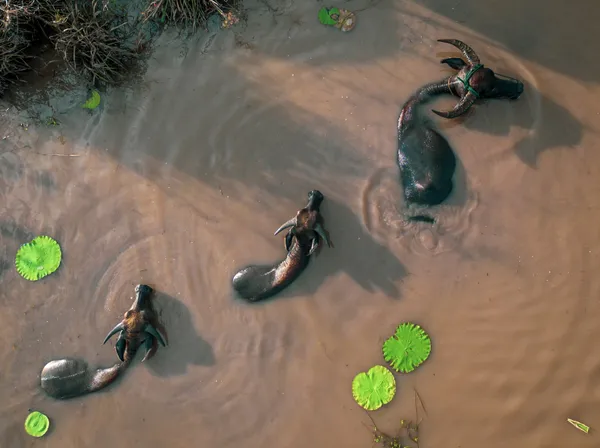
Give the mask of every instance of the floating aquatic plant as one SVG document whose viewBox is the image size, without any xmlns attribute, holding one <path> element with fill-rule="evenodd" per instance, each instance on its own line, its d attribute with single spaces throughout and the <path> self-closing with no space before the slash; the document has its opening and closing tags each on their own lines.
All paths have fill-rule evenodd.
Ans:
<svg viewBox="0 0 600 448">
<path fill-rule="evenodd" d="M 322 7 L 318 13 L 318 18 L 320 22 L 324 25 L 335 25 L 338 21 L 334 19 L 330 16 L 337 14 L 339 17 L 340 10 L 334 7 L 330 8 Z"/>
<path fill-rule="evenodd" d="M 373 425 L 371 429 L 374 444 L 387 448 L 414 448 L 413 442 L 418 448 L 419 432 L 419 425 L 403 419 L 400 422 L 399 428 L 395 436 L 392 436 L 380 430 L 375 423 L 372 416 L 367 413 Z"/>
<path fill-rule="evenodd" d="M 37 411 L 35 411 L 30 413 L 26 419 L 24 426 L 25 426 L 25 431 L 30 435 L 34 437 L 41 437 L 46 434 L 49 428 L 50 424 L 48 417 L 44 414 Z"/>
<path fill-rule="evenodd" d="M 101 98 L 99 93 L 97 90 L 93 90 L 91 97 L 81 106 L 84 108 L 92 110 L 97 108 L 101 102 Z"/>
<path fill-rule="evenodd" d="M 396 383 L 393 375 L 385 366 L 374 366 L 367 372 L 362 372 L 356 375 L 352 383 L 352 390 L 355 401 L 362 407 L 367 410 L 375 410 L 388 403 L 394 398 L 396 391 Z"/>
<path fill-rule="evenodd" d="M 396 330 L 395 334 L 385 341 L 383 345 L 383 352 L 384 358 L 396 371 L 406 373 L 413 371 L 429 357 L 431 350 L 431 341 L 427 333 L 419 326 L 412 323 L 402 323 Z"/>
<path fill-rule="evenodd" d="M 20 275 L 26 279 L 32 281 L 38 280 L 56 271 L 60 264 L 62 257 L 60 246 L 55 240 L 47 236 L 38 236 L 28 243 L 22 245 L 17 252 L 15 260 L 16 268 Z"/>
</svg>

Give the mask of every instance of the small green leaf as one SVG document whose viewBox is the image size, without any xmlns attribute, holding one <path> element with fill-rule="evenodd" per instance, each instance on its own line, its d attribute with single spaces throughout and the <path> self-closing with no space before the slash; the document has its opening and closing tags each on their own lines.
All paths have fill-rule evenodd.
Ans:
<svg viewBox="0 0 600 448">
<path fill-rule="evenodd" d="M 590 428 L 590 427 L 578 421 L 568 418 L 567 421 L 575 427 L 581 431 L 587 434 L 589 432 Z"/>
<path fill-rule="evenodd" d="M 24 424 L 26 432 L 30 435 L 34 437 L 42 437 L 48 431 L 50 424 L 49 420 L 47 416 L 37 411 L 34 411 L 29 414 Z"/>
<path fill-rule="evenodd" d="M 352 391 L 355 401 L 362 407 L 367 410 L 375 410 L 388 403 L 394 398 L 396 391 L 396 383 L 393 375 L 385 366 L 373 366 L 367 373 L 363 372 L 356 375 L 352 383 Z"/>
<path fill-rule="evenodd" d="M 98 107 L 101 101 L 101 98 L 99 92 L 93 89 L 92 94 L 92 96 L 81 106 L 84 108 L 92 110 Z"/>
<path fill-rule="evenodd" d="M 338 22 L 330 16 L 333 14 L 337 14 L 339 17 L 339 9 L 337 8 L 328 8 L 324 7 L 319 10 L 318 17 L 320 22 L 324 25 L 334 25 Z"/>
</svg>

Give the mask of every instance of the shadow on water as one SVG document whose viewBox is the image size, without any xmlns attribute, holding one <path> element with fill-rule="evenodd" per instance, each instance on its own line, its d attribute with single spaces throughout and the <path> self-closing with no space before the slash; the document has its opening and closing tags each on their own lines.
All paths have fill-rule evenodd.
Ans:
<svg viewBox="0 0 600 448">
<path fill-rule="evenodd" d="M 38 186 L 44 190 L 48 192 L 56 191 L 57 188 L 56 181 L 52 173 L 48 171 L 36 171 L 32 173 L 32 181 Z"/>
<path fill-rule="evenodd" d="M 111 141 L 113 137 L 103 133 L 102 144 L 107 150 L 104 154 L 110 155 L 133 171 L 152 181 L 165 177 L 164 167 L 169 166 L 210 186 L 216 190 L 222 189 L 228 194 L 232 193 L 229 187 L 239 185 L 267 191 L 276 196 L 293 201 L 298 199 L 298 183 L 309 185 L 321 178 L 334 178 L 340 175 L 360 177 L 364 175 L 364 157 L 354 152 L 345 130 L 324 124 L 321 118 L 298 109 L 290 104 L 269 106 L 258 103 L 244 116 L 230 121 L 228 127 L 223 120 L 199 113 L 195 120 L 213 124 L 215 143 L 196 126 L 190 126 L 189 121 L 165 117 L 174 133 L 156 133 L 156 121 L 163 121 L 158 117 L 154 120 L 144 120 L 138 131 L 140 135 L 153 135 L 150 143 L 124 149 L 119 141 Z M 162 115 L 169 109 L 170 97 L 161 93 L 161 99 L 151 108 Z M 223 66 L 223 77 L 231 80 L 235 85 L 243 74 Z M 244 92 L 256 90 L 256 86 L 251 83 L 245 83 Z M 105 129 L 114 129 L 118 125 L 106 124 Z M 173 134 L 179 136 L 177 141 L 173 142 Z M 263 207 L 270 208 L 271 204 L 263 203 Z M 170 114 L 184 113 L 183 109 Z M 259 114 L 252 119 L 251 114 L 255 112 Z M 117 120 L 130 119 L 117 116 Z M 181 158 L 172 156 L 181 153 Z M 323 191 L 327 198 L 329 191 Z M 239 113 L 245 113 L 241 107 Z"/>
<path fill-rule="evenodd" d="M 568 76 L 586 82 L 597 83 L 600 78 L 600 60 L 583 42 L 600 42 L 600 29 L 597 25 L 596 17 L 600 16 L 600 3 L 590 0 L 585 0 L 576 4 L 566 1 L 551 2 L 551 7 L 547 0 L 514 1 L 498 0 L 491 0 L 483 2 L 476 0 L 465 0 L 460 2 L 439 0 L 421 0 L 414 2 L 467 27 L 503 45 L 514 54 Z M 532 18 L 535 18 L 535 26 L 532 26 Z"/>
<path fill-rule="evenodd" d="M 23 448 L 27 446 L 27 438 L 31 439 L 31 436 L 28 436 L 23 429 L 23 423 L 16 423 L 6 428 L 1 430 L 0 433 L 2 437 L 2 441 L 7 445 L 2 445 L 11 448 Z M 50 428 L 47 434 L 51 432 L 54 426 L 50 426 Z M 24 421 L 28 414 L 25 413 L 22 420 Z"/>
<path fill-rule="evenodd" d="M 307 268 L 293 284 L 283 291 L 273 297 L 254 303 L 253 305 L 263 304 L 277 299 L 316 294 L 327 278 L 341 274 L 345 274 L 366 291 L 371 292 L 381 291 L 389 297 L 398 299 L 400 295 L 396 283 L 404 278 L 407 274 L 406 269 L 393 253 L 386 247 L 378 243 L 366 230 L 361 221 L 349 207 L 334 199 L 326 198 L 321 209 L 324 219 L 325 228 L 329 231 L 331 240 L 334 246 L 330 248 L 323 246 L 316 252 Z M 372 264 L 376 259 L 376 265 Z"/>
<path fill-rule="evenodd" d="M 185 374 L 189 365 L 196 365 L 209 366 L 215 364 L 215 358 L 212 346 L 198 334 L 195 328 L 190 311 L 184 303 L 160 291 L 155 291 L 155 307 L 159 315 L 158 327 L 165 335 L 168 343 L 167 347 L 160 347 L 154 357 L 147 361 L 147 368 L 157 375 L 163 377 L 173 376 Z"/>
<path fill-rule="evenodd" d="M 12 219 L 8 219 L 0 222 L 0 235 L 4 237 L 16 240 L 19 244 L 23 244 L 33 239 L 35 235 L 24 227 L 18 224 Z"/>
<path fill-rule="evenodd" d="M 8 260 L 1 258 L 0 259 L 0 279 L 2 279 L 4 273 L 9 270 L 12 265 L 11 264 Z"/>
<path fill-rule="evenodd" d="M 3 276 L 13 265 L 14 261 L 14 255 L 20 245 L 32 240 L 35 236 L 31 232 L 24 227 L 18 224 L 13 219 L 9 218 L 0 222 L 0 241 L 3 247 L 0 251 L 0 280 Z"/>
<path fill-rule="evenodd" d="M 21 159 L 11 151 L 4 152 L 0 151 L 0 181 L 3 182 L 11 182 L 13 183 L 19 180 L 22 176 L 24 172 L 24 165 Z M 2 185 L 0 182 L 0 186 Z"/>
<path fill-rule="evenodd" d="M 326 278 L 342 273 L 347 275 L 365 290 L 369 292 L 381 291 L 389 297 L 398 298 L 400 294 L 395 284 L 406 276 L 406 270 L 396 256 L 386 247 L 380 244 L 368 233 L 359 217 L 346 205 L 334 199 L 327 199 L 323 206 L 323 212 L 326 227 L 330 233 L 334 248 L 323 248 L 320 256 L 311 261 L 311 266 L 307 270 L 307 282 L 298 282 L 298 289 L 302 290 L 301 294 L 314 293 Z M 376 265 L 372 266 L 375 259 Z"/>
<path fill-rule="evenodd" d="M 534 86 L 526 84 L 524 95 L 518 100 L 510 102 L 512 108 L 511 113 L 495 119 L 486 114 L 477 113 L 475 106 L 474 111 L 459 124 L 469 129 L 497 136 L 507 136 L 513 126 L 529 130 L 529 134 L 517 142 L 511 150 L 527 165 L 532 168 L 536 167 L 539 154 L 543 151 L 554 148 L 573 147 L 581 142 L 583 134 L 583 128 L 581 122 L 566 109 L 538 91 Z M 543 112 L 543 119 L 536 119 L 527 103 L 525 95 L 540 98 L 540 108 Z M 490 106 L 499 101 L 506 100 L 489 100 Z"/>
<path fill-rule="evenodd" d="M 65 125 L 66 140 L 89 140 L 93 147 L 105 149 L 101 152 L 112 157 L 128 168 L 152 181 L 164 176 L 165 166 L 169 166 L 217 189 L 227 190 L 226 182 L 230 179 L 242 186 L 268 190 L 279 197 L 294 200 L 298 194 L 296 181 L 307 183 L 320 177 L 333 178 L 339 175 L 364 177 L 365 157 L 353 150 L 352 136 L 344 126 L 333 125 L 322 117 L 286 101 L 275 101 L 277 85 L 268 92 L 263 91 L 269 79 L 260 78 L 260 83 L 240 67 L 261 64 L 244 62 L 248 59 L 234 51 L 218 53 L 212 47 L 210 60 L 205 55 L 200 37 L 184 58 L 176 63 L 185 65 L 185 73 L 176 66 L 164 66 L 170 77 L 150 72 L 148 85 L 152 92 L 137 96 L 128 103 L 113 96 L 96 120 L 97 125 L 91 124 L 78 136 Z M 366 33 L 377 41 L 371 44 L 351 40 L 364 38 L 321 25 L 314 17 L 321 4 L 291 2 L 280 11 L 271 11 L 264 1 L 257 7 L 280 22 L 293 20 L 286 13 L 302 15 L 303 24 L 299 38 L 282 41 L 268 36 L 250 50 L 254 61 L 265 55 L 300 64 L 332 64 L 342 61 L 348 64 L 366 63 L 398 53 L 398 20 L 395 14 L 385 13 L 389 9 L 398 9 L 394 3 L 382 1 L 372 8 L 373 0 L 353 3 L 354 8 L 368 8 L 359 14 L 376 15 L 381 33 Z M 174 101 L 171 88 L 188 93 L 184 98 L 195 97 L 195 101 Z M 309 52 L 312 57 L 302 57 L 302 51 L 321 47 L 327 54 Z M 322 46 L 323 38 L 339 41 L 337 45 Z M 231 57 L 240 58 L 240 64 L 231 64 Z M 364 27 L 376 18 L 364 19 Z M 298 53 L 298 58 L 290 61 L 289 55 Z M 162 172 L 157 172 L 152 165 L 153 160 Z M 122 126 L 124 122 L 136 124 L 129 127 Z M 295 49 L 297 41 L 303 47 Z M 272 27 L 267 17 L 265 24 Z M 230 102 L 234 107 L 223 107 Z"/>
<path fill-rule="evenodd" d="M 455 148 L 451 142 L 451 146 L 455 154 L 456 162 L 456 166 L 453 178 L 453 188 L 451 193 L 448 197 L 442 204 L 443 206 L 458 207 L 462 207 L 466 205 L 469 197 L 468 177 L 459 153 L 460 148 Z"/>
</svg>

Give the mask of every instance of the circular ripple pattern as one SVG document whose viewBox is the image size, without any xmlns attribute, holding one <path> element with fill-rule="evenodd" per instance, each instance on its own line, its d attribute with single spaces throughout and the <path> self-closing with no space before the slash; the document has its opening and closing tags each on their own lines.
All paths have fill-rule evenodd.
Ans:
<svg viewBox="0 0 600 448">
<path fill-rule="evenodd" d="M 415 254 L 424 255 L 435 255 L 459 247 L 463 239 L 470 230 L 470 218 L 478 203 L 476 192 L 466 192 L 467 198 L 462 206 L 444 205 L 419 209 L 419 212 L 434 217 L 437 222 L 433 225 L 406 220 L 405 216 L 416 214 L 417 209 L 409 211 L 404 205 L 402 190 L 397 169 L 391 168 L 380 168 L 370 176 L 363 191 L 363 219 L 368 230 L 377 238 L 390 244 L 398 242 Z M 448 201 L 453 201 L 451 195 Z"/>
<path fill-rule="evenodd" d="M 141 183 L 134 177 L 104 178 L 102 165 L 94 171 L 99 178 L 96 193 L 72 185 L 77 222 L 65 218 L 67 248 L 72 252 L 67 274 L 74 288 L 62 297 L 56 308 L 72 309 L 71 316 L 78 316 L 69 327 L 69 333 L 83 335 L 67 352 L 82 354 L 91 365 L 115 360 L 114 338 L 104 346 L 99 343 L 132 304 L 135 284 L 146 283 L 155 289 L 155 306 L 167 336 L 168 346 L 159 348 L 155 357 L 142 365 L 135 363 L 123 379 L 111 392 L 111 400 L 127 402 L 129 407 L 139 397 L 169 413 L 174 423 L 198 427 L 198 416 L 202 417 L 202 431 L 209 433 L 211 428 L 223 428 L 224 433 L 217 436 L 219 443 L 263 436 L 254 429 L 268 424 L 279 431 L 291 426 L 282 416 L 301 400 L 304 389 L 311 389 L 316 378 L 311 367 L 311 358 L 321 355 L 291 301 L 273 302 L 269 307 L 251 306 L 233 298 L 230 286 L 231 276 L 240 263 L 260 260 L 261 248 L 273 244 L 281 256 L 281 238 L 273 238 L 271 228 L 267 234 L 262 222 L 271 222 L 240 211 L 249 208 L 218 200 L 212 204 L 209 195 L 199 195 L 195 206 L 202 210 L 212 210 L 211 216 L 228 215 L 229 219 L 217 223 L 207 222 L 203 214 L 186 206 L 184 201 L 177 201 L 178 191 L 171 187 L 168 202 L 162 191 Z M 105 195 L 102 179 L 111 185 L 112 195 Z M 103 420 L 105 411 L 100 406 L 95 421 Z M 221 209 L 233 205 L 231 210 Z"/>
</svg>

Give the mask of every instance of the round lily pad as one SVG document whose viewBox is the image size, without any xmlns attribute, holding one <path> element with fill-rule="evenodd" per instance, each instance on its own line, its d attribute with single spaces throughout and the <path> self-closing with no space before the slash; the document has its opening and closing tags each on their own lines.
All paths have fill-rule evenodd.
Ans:
<svg viewBox="0 0 600 448">
<path fill-rule="evenodd" d="M 429 335 L 419 326 L 412 323 L 402 323 L 396 330 L 395 334 L 385 341 L 383 345 L 383 351 L 384 359 L 398 372 L 407 373 L 413 371 L 425 361 L 429 357 L 431 350 L 431 341 Z"/>
<path fill-rule="evenodd" d="M 26 279 L 32 281 L 38 280 L 56 271 L 60 264 L 62 257 L 61 249 L 58 243 L 53 239 L 47 236 L 38 236 L 28 243 L 21 246 L 17 252 L 15 260 L 16 268 L 20 275 Z"/>
<path fill-rule="evenodd" d="M 373 366 L 368 372 L 362 372 L 356 375 L 352 383 L 352 391 L 355 401 L 362 407 L 367 410 L 375 410 L 390 402 L 394 398 L 396 391 L 396 384 L 394 376 L 385 366 Z"/>
<path fill-rule="evenodd" d="M 30 413 L 26 419 L 24 426 L 27 433 L 34 437 L 41 437 L 46 434 L 50 426 L 49 418 L 45 414 L 35 411 Z"/>
</svg>

